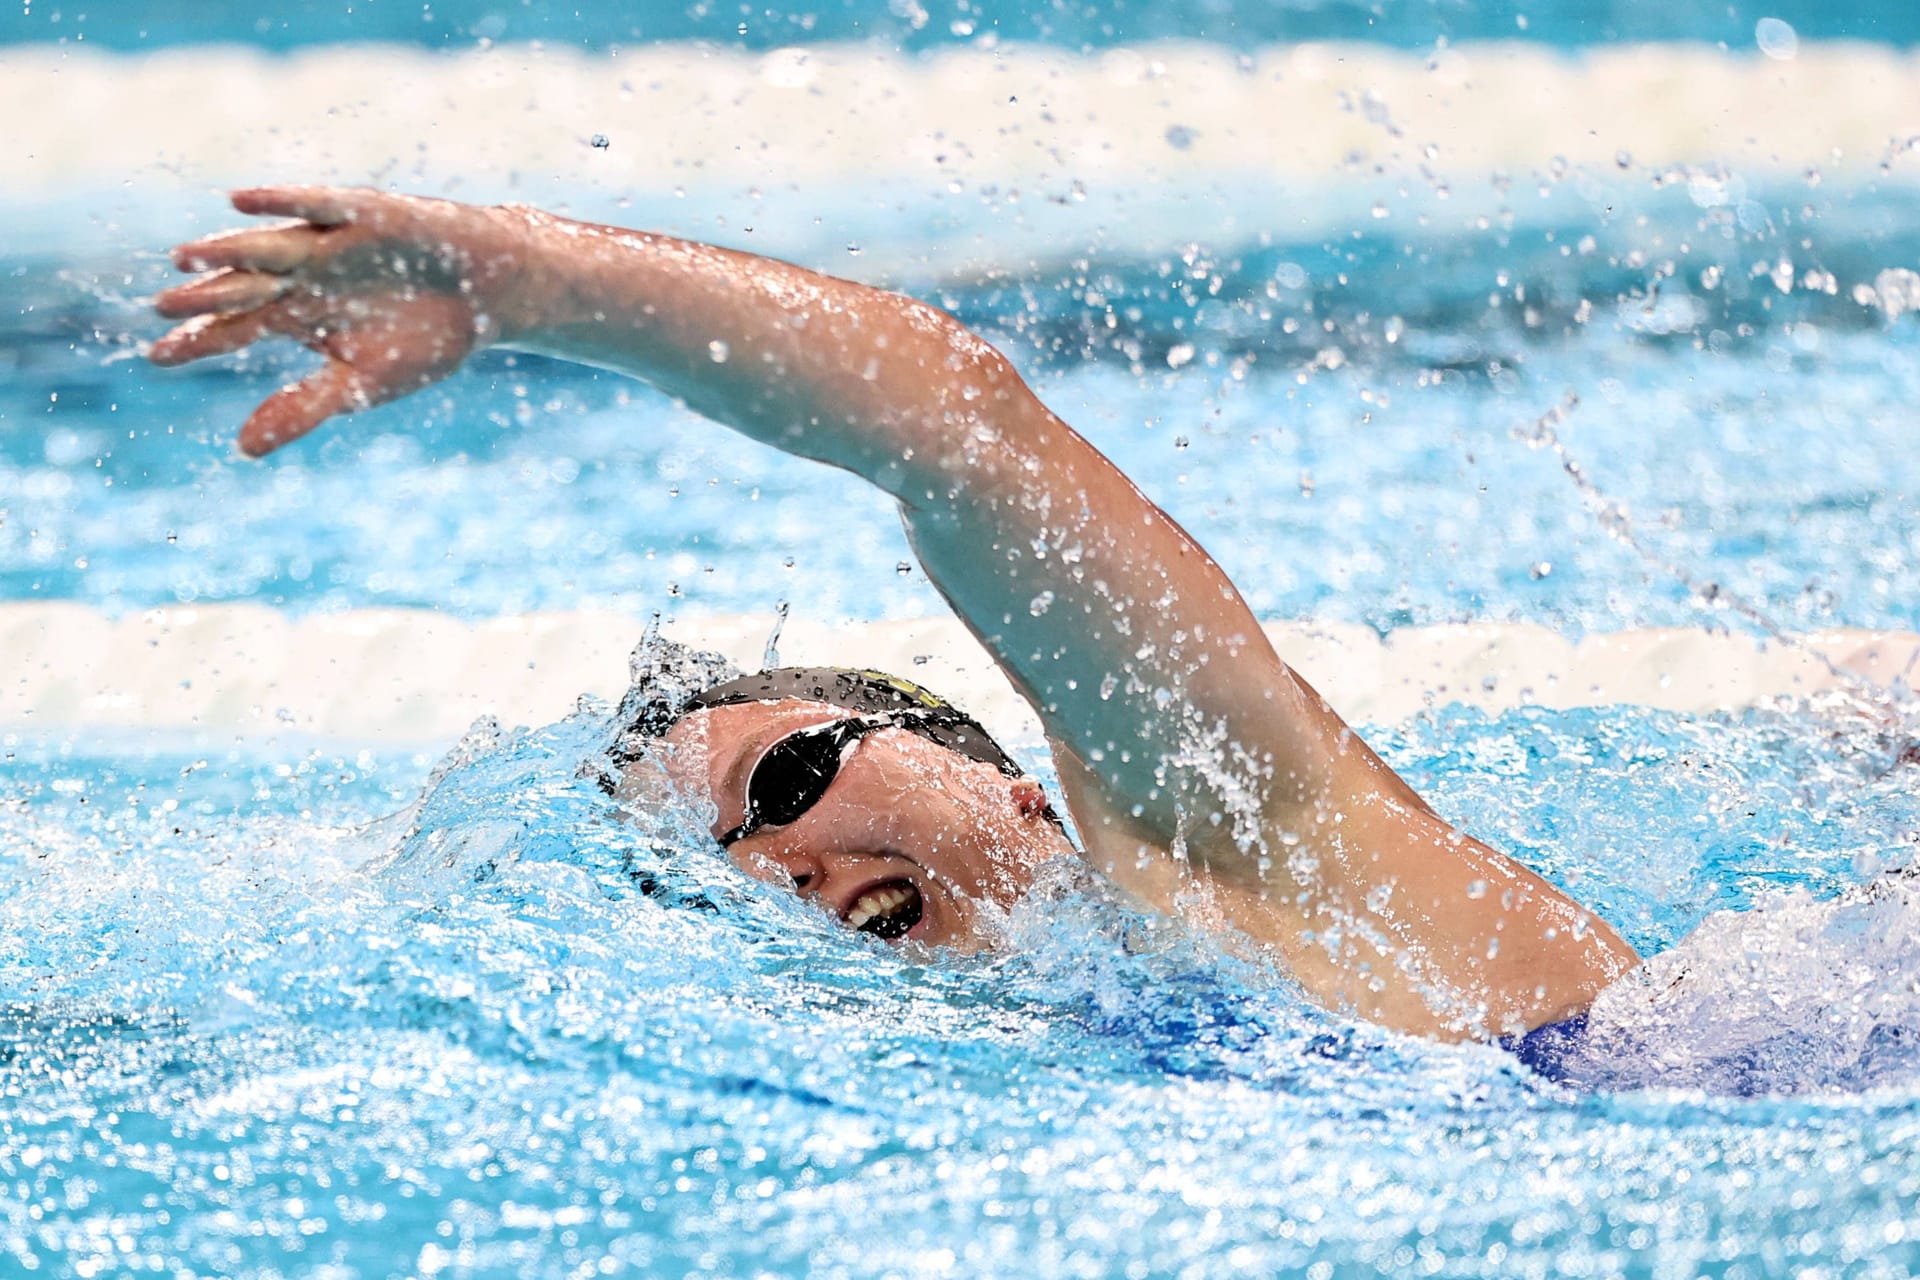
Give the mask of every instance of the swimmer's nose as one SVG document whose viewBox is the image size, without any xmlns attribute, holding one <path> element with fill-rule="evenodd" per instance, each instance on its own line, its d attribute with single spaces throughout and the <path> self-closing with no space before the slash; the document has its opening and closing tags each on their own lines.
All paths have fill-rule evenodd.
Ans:
<svg viewBox="0 0 1920 1280">
<path fill-rule="evenodd" d="M 796 893 L 804 897 L 816 892 L 824 876 L 824 869 L 815 855 L 801 850 L 762 849 L 749 852 L 739 850 L 736 855 L 745 870 L 763 881 L 774 884 L 790 883 Z"/>
</svg>

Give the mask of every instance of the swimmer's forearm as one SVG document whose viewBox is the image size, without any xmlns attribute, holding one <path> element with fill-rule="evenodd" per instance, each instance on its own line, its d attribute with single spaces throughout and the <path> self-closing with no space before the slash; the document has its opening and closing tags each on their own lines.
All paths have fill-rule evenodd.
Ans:
<svg viewBox="0 0 1920 1280">
<path fill-rule="evenodd" d="M 959 461 L 950 446 L 1021 382 L 1009 366 L 948 316 L 911 299 L 776 260 L 663 236 L 577 222 L 515 207 L 501 212 L 526 221 L 527 248 L 523 293 L 513 309 L 526 318 L 507 338 L 508 345 L 624 372 L 652 384 L 707 416 L 782 450 L 851 470 L 905 501 L 944 480 Z M 974 456 L 968 467 L 990 466 L 995 459 Z"/>
</svg>

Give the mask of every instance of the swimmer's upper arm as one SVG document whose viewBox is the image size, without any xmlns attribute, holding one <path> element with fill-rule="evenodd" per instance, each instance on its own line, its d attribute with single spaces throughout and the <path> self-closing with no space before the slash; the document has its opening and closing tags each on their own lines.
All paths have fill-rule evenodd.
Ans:
<svg viewBox="0 0 1920 1280">
<path fill-rule="evenodd" d="M 1091 861 L 1148 904 L 1169 911 L 1195 904 L 1200 918 L 1274 947 L 1303 986 L 1328 1005 L 1402 1029 L 1454 1038 L 1529 1027 L 1578 1007 L 1634 961 L 1630 947 L 1563 894 L 1507 858 L 1456 831 L 1417 796 L 1278 656 L 1243 599 L 1211 556 L 1094 448 L 1043 407 L 998 355 L 984 355 L 996 368 L 973 375 L 997 394 L 969 398 L 960 422 L 944 415 L 925 429 L 978 447 L 950 449 L 945 471 L 919 474 L 901 497 L 908 530 L 929 574 L 1041 715 L 1060 767 L 1062 786 Z"/>
<path fill-rule="evenodd" d="M 920 472 L 899 495 L 909 535 L 930 577 L 1037 710 L 1063 764 L 1070 804 L 1084 829 L 1092 812 L 1125 815 L 1128 836 L 1165 848 L 1177 845 L 1217 870 L 1249 865 L 1271 820 L 1323 799 L 1333 775 L 1328 745 L 1340 722 L 1280 659 L 1236 588 L 1202 547 L 1097 450 L 1041 404 L 1002 356 L 983 345 L 973 358 L 990 367 L 971 375 L 995 394 L 975 399 L 967 421 L 929 424 L 951 434 L 943 464 Z"/>
</svg>

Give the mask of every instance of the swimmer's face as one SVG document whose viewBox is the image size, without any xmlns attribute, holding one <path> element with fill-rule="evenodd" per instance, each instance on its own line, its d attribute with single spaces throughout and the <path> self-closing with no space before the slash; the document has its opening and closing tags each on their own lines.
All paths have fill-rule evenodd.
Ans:
<svg viewBox="0 0 1920 1280">
<path fill-rule="evenodd" d="M 848 749 L 831 783 L 815 803 L 787 824 L 760 826 L 728 847 L 735 864 L 758 878 L 790 887 L 855 928 L 926 945 L 977 951 L 992 945 L 991 908 L 1007 909 L 1027 891 L 1041 862 L 1074 852 L 1061 830 L 1045 816 L 1046 798 L 1037 781 L 1007 777 L 992 765 L 969 759 L 904 729 L 888 727 L 863 736 Z M 695 712 L 673 725 L 653 753 L 679 791 L 714 803 L 716 837 L 745 822 L 748 780 L 767 749 L 800 730 L 857 717 L 845 709 L 791 698 L 780 702 L 734 704 Z"/>
</svg>

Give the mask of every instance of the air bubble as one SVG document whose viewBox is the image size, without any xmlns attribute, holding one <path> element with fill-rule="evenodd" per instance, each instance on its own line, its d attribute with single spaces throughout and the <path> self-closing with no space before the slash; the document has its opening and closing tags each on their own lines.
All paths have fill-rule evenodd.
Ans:
<svg viewBox="0 0 1920 1280">
<path fill-rule="evenodd" d="M 1772 17 L 1759 19 L 1755 28 L 1755 41 L 1762 53 L 1771 58 L 1784 61 L 1791 60 L 1796 57 L 1798 49 L 1798 36 L 1794 28 L 1784 20 Z"/>
</svg>

